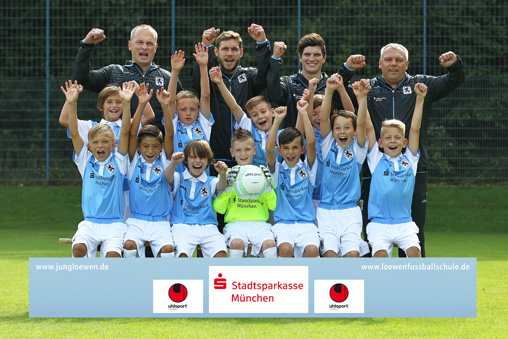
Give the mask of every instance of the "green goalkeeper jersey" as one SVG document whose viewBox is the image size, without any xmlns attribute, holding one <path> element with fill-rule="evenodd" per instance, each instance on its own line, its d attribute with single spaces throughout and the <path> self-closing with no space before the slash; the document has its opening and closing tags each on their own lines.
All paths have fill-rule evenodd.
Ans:
<svg viewBox="0 0 508 339">
<path fill-rule="evenodd" d="M 222 214 L 225 214 L 225 222 L 228 223 L 234 221 L 267 221 L 269 218 L 269 209 L 273 211 L 275 208 L 277 199 L 275 191 L 265 192 L 262 196 L 257 199 L 250 200 L 241 198 L 237 195 L 235 191 L 231 189 L 231 192 L 224 192 L 219 197 L 214 200 L 213 205 L 215 211 Z"/>
</svg>

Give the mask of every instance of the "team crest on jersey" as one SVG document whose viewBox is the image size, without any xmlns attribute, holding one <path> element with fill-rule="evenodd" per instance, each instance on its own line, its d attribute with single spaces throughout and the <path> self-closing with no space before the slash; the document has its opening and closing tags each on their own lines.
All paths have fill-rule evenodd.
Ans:
<svg viewBox="0 0 508 339">
<path fill-rule="evenodd" d="M 344 155 L 347 160 L 352 160 L 353 158 L 353 154 L 352 150 L 348 148 L 344 151 Z"/>
<path fill-rule="evenodd" d="M 238 81 L 239 83 L 243 83 L 247 81 L 247 78 L 245 74 L 240 74 L 238 77 Z"/>
<path fill-rule="evenodd" d="M 158 177 L 163 171 L 163 170 L 161 166 L 159 165 L 158 165 L 153 168 L 152 169 L 152 170 Z"/>
<path fill-rule="evenodd" d="M 105 166 L 107 167 L 105 167 L 107 171 L 111 174 L 113 174 L 115 171 L 115 167 L 113 163 L 109 163 L 109 164 Z"/>
<path fill-rule="evenodd" d="M 197 126 L 193 128 L 194 133 L 199 136 L 203 136 L 203 132 L 201 128 L 198 126 Z"/>
<path fill-rule="evenodd" d="M 404 86 L 403 89 L 403 93 L 407 95 L 407 94 L 411 94 L 412 92 L 412 90 L 410 86 Z"/>
<path fill-rule="evenodd" d="M 201 197 L 208 197 L 209 195 L 209 188 L 205 186 L 206 187 L 202 187 L 200 190 Z"/>
<path fill-rule="evenodd" d="M 400 165 L 401 163 L 401 166 L 405 168 L 409 168 L 410 167 L 410 163 L 409 162 L 405 160 L 401 160 Z"/>
<path fill-rule="evenodd" d="M 307 178 L 308 175 L 307 174 L 306 170 L 302 168 L 302 169 L 299 170 L 298 173 L 297 173 L 300 178 L 300 179 L 304 179 Z"/>
<path fill-rule="evenodd" d="M 164 79 L 161 77 L 156 77 L 155 80 L 156 85 L 159 86 L 163 87 L 164 85 Z"/>
</svg>

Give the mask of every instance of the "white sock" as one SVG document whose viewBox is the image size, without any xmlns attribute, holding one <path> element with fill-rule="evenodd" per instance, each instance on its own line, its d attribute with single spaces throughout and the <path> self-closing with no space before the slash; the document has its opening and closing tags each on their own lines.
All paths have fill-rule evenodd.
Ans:
<svg viewBox="0 0 508 339">
<path fill-rule="evenodd" d="M 277 249 L 276 247 L 272 247 L 263 251 L 263 256 L 266 258 L 277 258 Z"/>
<path fill-rule="evenodd" d="M 174 252 L 169 252 L 171 253 L 160 253 L 161 258 L 174 258 L 175 255 Z"/>
<path fill-rule="evenodd" d="M 123 249 L 123 257 L 126 258 L 132 258 L 136 257 L 137 251 L 136 249 L 132 250 Z"/>
<path fill-rule="evenodd" d="M 230 249 L 230 258 L 242 258 L 244 253 L 244 251 L 242 250 Z"/>
</svg>

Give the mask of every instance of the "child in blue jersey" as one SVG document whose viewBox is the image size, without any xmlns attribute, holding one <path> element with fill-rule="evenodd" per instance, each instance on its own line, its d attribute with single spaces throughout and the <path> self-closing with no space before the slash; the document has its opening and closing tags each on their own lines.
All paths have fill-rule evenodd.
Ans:
<svg viewBox="0 0 508 339">
<path fill-rule="evenodd" d="M 269 184 L 267 189 L 260 198 L 251 200 L 240 198 L 232 188 L 234 182 L 241 166 L 247 165 L 251 165 L 253 157 L 256 152 L 256 148 L 252 134 L 248 131 L 240 128 L 234 131 L 231 143 L 231 154 L 238 164 L 238 166 L 234 166 L 228 174 L 228 187 L 224 193 L 215 200 L 213 205 L 215 210 L 219 213 L 225 214 L 224 220 L 227 223 L 224 229 L 224 234 L 227 243 L 230 249 L 230 258 L 241 258 L 247 251 L 249 242 L 252 246 L 252 255 L 257 256 L 262 256 L 266 258 L 275 258 L 277 255 L 276 245 L 271 230 L 271 224 L 267 223 L 269 216 L 269 210 L 274 210 L 277 202 L 277 197 L 270 184 L 271 176 L 268 169 L 260 166 L 263 170 Z"/>
<path fill-rule="evenodd" d="M 199 244 L 204 257 L 227 257 L 227 250 L 224 237 L 218 230 L 218 224 L 212 202 L 214 197 L 220 194 L 227 186 L 226 174 L 228 166 L 220 160 L 213 165 L 219 174 L 221 178 L 211 177 L 206 174 L 205 169 L 214 163 L 213 153 L 208 143 L 203 140 L 192 140 L 186 146 L 183 153 L 177 152 L 172 155 L 171 163 L 165 171 L 165 177 L 172 189 L 172 195 L 174 201 L 171 218 L 171 227 L 174 238 L 176 254 L 180 257 L 190 257 Z M 183 173 L 176 172 L 176 167 L 182 163 L 187 167 Z"/>
<path fill-rule="evenodd" d="M 267 142 L 267 158 L 270 171 L 273 175 L 273 185 L 276 189 L 277 195 L 277 204 L 274 214 L 276 224 L 272 227 L 280 257 L 302 257 L 305 252 L 305 257 L 319 257 L 319 249 L 320 241 L 317 228 L 315 224 L 315 211 L 312 201 L 312 194 L 316 178 L 317 169 L 316 154 L 316 141 L 308 115 L 307 110 L 309 103 L 302 98 L 297 104 L 299 116 L 303 123 L 307 138 L 307 149 L 305 147 L 302 134 L 296 128 L 287 127 L 280 133 L 278 150 L 284 161 L 279 162 L 273 149 L 275 145 L 276 133 L 287 113 L 287 107 L 278 107 L 275 111 L 275 120 Z M 299 157 L 307 150 L 307 154 L 304 163 Z"/>
<path fill-rule="evenodd" d="M 124 118 L 122 124 L 118 146 L 115 151 L 115 138 L 113 129 L 107 124 L 99 124 L 91 128 L 88 134 L 88 145 L 84 142 L 79 133 L 77 113 L 77 102 L 79 95 L 79 88 L 77 82 L 68 81 L 62 91 L 65 95 L 69 108 L 69 128 L 75 152 L 74 160 L 83 179 L 82 198 L 82 207 L 85 220 L 78 225 L 78 229 L 72 240 L 72 251 L 73 257 L 95 257 L 98 245 L 101 244 L 101 257 L 121 257 L 123 238 L 127 227 L 123 221 L 123 183 L 128 167 L 128 158 L 127 154 L 130 124 L 130 101 L 136 89 L 135 84 L 125 82 L 119 91 L 122 102 Z"/>
<path fill-rule="evenodd" d="M 235 129 L 242 128 L 250 131 L 254 139 L 256 147 L 256 151 L 252 161 L 252 165 L 259 166 L 267 166 L 266 153 L 266 141 L 271 130 L 273 122 L 274 112 L 267 98 L 263 96 L 256 96 L 248 100 L 245 106 L 247 115 L 237 103 L 234 97 L 224 83 L 220 67 L 215 67 L 210 69 L 210 78 L 219 88 L 224 99 L 230 108 L 235 119 Z"/>
<path fill-rule="evenodd" d="M 174 144 L 175 152 L 183 152 L 187 144 L 192 140 L 201 139 L 210 142 L 211 130 L 214 121 L 210 111 L 210 91 L 207 67 L 208 61 L 208 50 L 202 43 L 195 46 L 194 58 L 199 65 L 201 77 L 200 80 L 201 96 L 200 100 L 192 91 L 182 91 L 176 94 L 178 80 L 178 76 L 185 63 L 184 52 L 182 51 L 175 52 L 171 57 L 172 74 L 169 85 L 169 91 L 171 95 L 171 114 L 173 118 L 174 131 Z M 176 169 L 179 173 L 184 172 L 186 168 L 182 162 Z"/>
<path fill-rule="evenodd" d="M 424 102 L 428 87 L 422 83 L 416 83 L 414 90 L 417 96 L 408 139 L 405 139 L 405 124 L 397 119 L 383 121 L 378 142 L 369 142 L 369 152 L 367 156 L 368 165 L 372 175 L 368 208 L 370 222 L 367 226 L 368 239 L 375 257 L 386 257 L 391 255 L 394 244 L 406 252 L 407 257 L 421 257 L 419 241 L 417 234 L 419 230 L 411 217 L 411 205 L 419 156 L 419 136 Z M 359 104 L 366 107 L 367 88 L 363 93 L 360 87 Z M 368 132 L 369 140 L 375 140 L 375 133 L 373 127 L 369 124 Z"/>
<path fill-rule="evenodd" d="M 122 114 L 123 112 L 122 101 L 119 94 L 119 88 L 115 86 L 107 86 L 99 92 L 97 99 L 97 109 L 102 112 L 103 118 L 99 123 L 106 124 L 112 127 L 115 133 L 115 141 L 117 145 L 122 124 Z M 90 120 L 78 120 L 78 130 L 85 144 L 88 142 L 88 131 L 94 126 L 98 124 L 96 121 Z M 148 103 L 144 108 L 144 112 L 141 118 L 141 123 L 143 127 L 150 122 L 155 116 L 151 107 Z M 67 128 L 69 127 L 69 106 L 67 102 L 63 106 L 59 119 L 59 123 L 63 126 Z M 81 85 L 78 85 L 80 94 L 84 88 Z M 133 85 L 138 86 L 135 81 L 131 81 Z M 71 138 L 70 132 L 68 129 L 68 137 Z"/>
<path fill-rule="evenodd" d="M 358 257 L 368 251 L 366 244 L 361 238 L 362 220 L 361 211 L 357 204 L 360 197 L 360 170 L 365 159 L 367 150 L 366 129 L 366 111 L 359 111 L 358 120 L 354 113 L 347 111 L 341 111 L 329 117 L 333 92 L 343 87 L 341 75 L 334 74 L 327 81 L 327 85 L 321 110 L 320 125 L 321 134 L 324 138 L 321 145 L 323 164 L 321 192 L 321 198 L 317 213 L 317 220 L 321 241 L 321 252 L 324 257 L 335 257 L 339 254 L 348 257 Z"/>
<path fill-rule="evenodd" d="M 173 248 L 173 240 L 168 219 L 171 211 L 171 199 L 168 184 L 164 177 L 164 171 L 169 165 L 169 158 L 173 152 L 173 127 L 169 109 L 170 95 L 163 87 L 156 94 L 162 108 L 165 118 L 165 134 L 164 143 L 161 131 L 154 125 L 145 126 L 138 133 L 138 129 L 141 118 L 140 110 L 137 111 L 133 118 L 130 132 L 129 155 L 131 160 L 127 177 L 129 184 L 129 195 L 131 215 L 127 221 L 128 229 L 125 235 L 123 257 L 144 257 L 145 242 L 149 242 L 155 257 L 174 257 Z M 149 101 L 152 95 L 145 90 L 139 90 L 138 96 L 140 105 Z"/>
</svg>

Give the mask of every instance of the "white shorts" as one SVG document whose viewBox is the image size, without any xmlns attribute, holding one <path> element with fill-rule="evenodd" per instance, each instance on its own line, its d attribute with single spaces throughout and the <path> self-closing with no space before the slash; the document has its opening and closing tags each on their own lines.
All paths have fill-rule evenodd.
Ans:
<svg viewBox="0 0 508 339">
<path fill-rule="evenodd" d="M 380 250 L 385 250 L 388 252 L 388 256 L 391 257 L 394 243 L 401 249 L 405 251 L 411 247 L 416 247 L 420 250 L 419 240 L 417 235 L 419 231 L 418 227 L 414 222 L 410 222 L 397 224 L 385 224 L 370 222 L 367 226 L 367 234 L 369 242 L 371 245 L 373 254 Z"/>
<path fill-rule="evenodd" d="M 122 255 L 123 241 L 124 235 L 127 230 L 127 225 L 121 222 L 119 222 L 108 224 L 104 224 L 96 223 L 84 220 L 78 224 L 78 229 L 72 239 L 72 248 L 77 244 L 85 244 L 87 248 L 87 257 L 91 258 L 96 257 L 97 251 L 97 247 L 101 245 L 100 257 L 105 257 L 108 252 L 115 252 Z"/>
<path fill-rule="evenodd" d="M 218 252 L 223 251 L 227 253 L 227 249 L 224 236 L 219 232 L 217 226 L 212 224 L 206 225 L 175 224 L 171 226 L 175 244 L 175 255 L 178 256 L 184 252 L 190 258 L 193 254 L 197 245 L 200 245 L 204 257 L 214 257 Z"/>
<path fill-rule="evenodd" d="M 261 251 L 262 245 L 266 240 L 274 240 L 274 236 L 271 230 L 271 226 L 269 223 L 262 221 L 235 221 L 227 223 L 224 229 L 224 235 L 229 248 L 233 239 L 241 239 L 244 243 L 244 252 L 247 253 L 248 246 L 249 242 L 252 246 L 251 253 L 255 256 L 259 256 Z"/>
<path fill-rule="evenodd" d="M 128 228 L 124 238 L 124 243 L 129 240 L 135 241 L 139 257 L 145 257 L 145 248 L 144 244 L 146 241 L 150 242 L 151 249 L 155 257 L 160 257 L 160 251 L 163 246 L 170 245 L 174 247 L 172 234 L 171 233 L 169 221 L 149 221 L 133 218 L 129 218 L 127 221 Z"/>
<path fill-rule="evenodd" d="M 318 207 L 316 217 L 318 224 L 318 228 L 321 240 L 321 255 L 330 250 L 340 255 L 344 255 L 349 252 L 354 250 L 360 252 L 360 255 L 364 255 L 366 246 L 362 246 L 363 240 L 361 237 L 362 225 L 362 216 L 360 208 L 356 207 L 340 210 L 328 210 Z"/>
<path fill-rule="evenodd" d="M 279 223 L 272 227 L 272 231 L 274 234 L 277 247 L 283 243 L 289 243 L 293 248 L 294 257 L 303 257 L 305 249 L 308 245 L 314 245 L 319 249 L 320 243 L 318 230 L 316 225 L 311 223 L 301 223 L 289 224 Z"/>
</svg>

